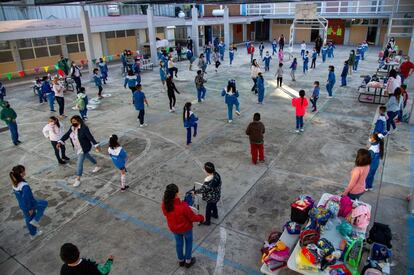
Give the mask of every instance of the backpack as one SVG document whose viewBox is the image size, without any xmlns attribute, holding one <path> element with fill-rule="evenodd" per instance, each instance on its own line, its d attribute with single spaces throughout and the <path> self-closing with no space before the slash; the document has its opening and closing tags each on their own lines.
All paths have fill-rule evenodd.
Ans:
<svg viewBox="0 0 414 275">
<path fill-rule="evenodd" d="M 326 225 L 326 224 L 331 216 L 332 216 L 332 214 L 329 210 L 322 206 L 320 206 L 318 207 L 312 208 L 309 212 L 309 217 L 313 220 L 319 225 Z"/>
<path fill-rule="evenodd" d="M 380 223 L 374 222 L 374 226 L 370 229 L 369 234 L 367 241 L 369 243 L 377 243 L 382 244 L 386 246 L 390 249 L 392 248 L 391 242 L 392 238 L 392 234 L 390 229 L 388 225 Z"/>
<path fill-rule="evenodd" d="M 307 246 L 307 245 L 312 243 L 315 244 L 320 238 L 320 234 L 317 230 L 313 229 L 304 229 L 300 234 L 300 246 L 302 247 Z"/>
<path fill-rule="evenodd" d="M 371 251 L 371 259 L 377 261 L 387 261 L 391 256 L 391 251 L 384 245 L 376 243 L 375 242 L 372 246 Z"/>
<path fill-rule="evenodd" d="M 366 229 L 368 226 L 370 222 L 370 210 L 366 205 L 362 204 L 360 205 L 359 205 L 355 208 L 352 211 L 351 217 L 352 225 L 357 227 L 361 229 Z"/>
<path fill-rule="evenodd" d="M 362 257 L 363 249 L 363 241 L 364 241 L 361 237 L 357 239 L 353 240 L 349 243 L 344 255 L 344 262 L 352 269 L 356 270 L 359 266 Z"/>
<path fill-rule="evenodd" d="M 368 260 L 368 262 L 364 267 L 361 272 L 361 275 L 382 275 L 382 269 L 377 262 L 372 260 Z"/>
<path fill-rule="evenodd" d="M 342 196 L 340 200 L 340 208 L 338 214 L 339 217 L 347 217 L 348 215 L 352 210 L 352 202 L 349 196 Z"/>
<path fill-rule="evenodd" d="M 84 99 L 85 98 L 78 98 L 75 100 L 75 104 L 78 109 L 78 110 L 83 111 L 85 109 L 86 105 Z"/>
</svg>

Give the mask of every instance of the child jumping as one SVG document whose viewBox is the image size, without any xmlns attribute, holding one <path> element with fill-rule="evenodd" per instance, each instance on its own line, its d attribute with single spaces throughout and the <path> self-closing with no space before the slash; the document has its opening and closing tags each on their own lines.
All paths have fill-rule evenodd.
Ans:
<svg viewBox="0 0 414 275">
<path fill-rule="evenodd" d="M 231 123 L 233 120 L 233 105 L 237 106 L 236 107 L 236 115 L 240 116 L 240 105 L 238 100 L 239 94 L 236 88 L 236 84 L 235 80 L 229 80 L 228 83 L 227 88 L 223 88 L 222 92 L 222 96 L 225 97 L 225 103 L 227 104 L 228 110 L 228 123 Z"/>
<path fill-rule="evenodd" d="M 291 69 L 290 76 L 291 74 L 292 81 L 296 81 L 295 78 L 295 74 L 297 67 L 297 58 L 294 58 L 289 68 Z"/>
<path fill-rule="evenodd" d="M 295 107 L 296 119 L 296 128 L 295 133 L 303 132 L 304 130 L 303 126 L 304 126 L 303 118 L 306 112 L 306 109 L 308 105 L 308 101 L 305 97 L 305 91 L 300 89 L 299 94 L 300 98 L 293 98 L 292 101 L 292 106 Z"/>
<path fill-rule="evenodd" d="M 126 168 L 127 154 L 123 147 L 119 144 L 117 135 L 114 134 L 110 136 L 109 143 L 108 152 L 110 156 L 115 167 L 121 171 L 121 192 L 123 192 L 130 187 L 126 184 L 126 172 L 127 172 Z"/>
<path fill-rule="evenodd" d="M 186 144 L 187 146 L 191 144 L 191 128 L 194 128 L 193 137 L 197 136 L 198 117 L 191 111 L 191 106 L 192 106 L 191 102 L 187 102 L 184 106 L 183 111 L 183 120 L 184 128 L 186 128 L 187 133 L 187 137 Z"/>
<path fill-rule="evenodd" d="M 315 81 L 314 84 L 314 88 L 312 94 L 312 96 L 310 98 L 311 104 L 312 102 L 312 108 L 313 106 L 312 112 L 316 112 L 317 111 L 317 107 L 316 104 L 320 94 L 320 89 L 319 85 L 320 85 L 319 81 Z"/>
<path fill-rule="evenodd" d="M 102 85 L 102 77 L 103 76 L 99 75 L 99 71 L 96 67 L 93 71 L 93 80 L 95 84 L 96 87 L 98 87 L 98 98 L 101 99 L 103 98 L 102 93 L 103 90 Z"/>
</svg>

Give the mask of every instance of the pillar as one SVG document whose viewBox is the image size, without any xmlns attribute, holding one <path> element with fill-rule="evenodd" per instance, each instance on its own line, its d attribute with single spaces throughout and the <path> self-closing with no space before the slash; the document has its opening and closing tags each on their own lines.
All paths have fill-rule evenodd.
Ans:
<svg viewBox="0 0 414 275">
<path fill-rule="evenodd" d="M 134 31 L 135 38 L 135 42 L 136 48 L 137 50 L 141 51 L 141 45 L 139 31 L 140 30 L 136 29 Z"/>
<path fill-rule="evenodd" d="M 223 15 L 224 21 L 224 43 L 226 47 L 229 47 L 230 45 L 230 31 L 229 14 L 229 9 L 227 5 L 224 8 L 224 17 Z"/>
<path fill-rule="evenodd" d="M 158 63 L 157 62 L 157 57 L 156 40 L 155 29 L 153 23 L 153 9 L 152 5 L 148 5 L 147 14 L 148 37 L 150 47 L 151 61 L 154 64 Z"/>
<path fill-rule="evenodd" d="M 16 67 L 18 71 L 22 71 L 23 70 L 23 66 L 21 60 L 20 53 L 19 53 L 17 45 L 16 40 L 11 40 L 10 42 L 10 46 L 12 50 L 12 54 L 15 64 L 16 62 Z"/>
<path fill-rule="evenodd" d="M 379 46 L 381 42 L 380 41 L 381 32 L 382 24 L 382 19 L 378 19 L 377 29 L 375 41 L 375 45 L 378 46 Z"/>
<path fill-rule="evenodd" d="M 243 23 L 242 26 L 243 42 L 246 42 L 247 40 L 247 24 L 245 23 Z"/>
<path fill-rule="evenodd" d="M 344 45 L 349 45 L 350 31 L 350 27 L 345 26 L 344 37 Z"/>
<path fill-rule="evenodd" d="M 104 56 L 108 56 L 109 55 L 108 44 L 107 46 L 107 41 L 106 37 L 105 32 L 100 32 L 102 33 L 99 33 L 100 37 L 99 41 L 100 39 L 102 53 Z"/>
<path fill-rule="evenodd" d="M 413 63 L 414 59 L 414 27 L 412 27 L 412 32 L 410 44 L 408 54 L 410 57 L 410 59 Z M 412 76 L 411 78 L 413 78 Z"/>
<path fill-rule="evenodd" d="M 60 36 L 61 48 L 62 54 L 63 56 L 68 58 L 69 56 L 68 50 L 66 42 L 66 36 Z"/>
<path fill-rule="evenodd" d="M 96 58 L 94 52 L 92 42 L 92 38 L 90 26 L 90 22 L 89 18 L 88 11 L 86 11 L 84 6 L 82 4 L 80 11 L 80 18 L 82 31 L 84 39 L 84 43 L 85 47 L 86 55 L 88 62 L 88 70 L 91 75 L 95 64 L 93 64 L 92 60 Z"/>
<path fill-rule="evenodd" d="M 197 56 L 200 54 L 199 45 L 199 38 L 198 19 L 198 11 L 194 3 L 192 6 L 192 31 L 191 29 L 193 44 L 194 42 L 193 53 L 196 57 Z"/>
</svg>

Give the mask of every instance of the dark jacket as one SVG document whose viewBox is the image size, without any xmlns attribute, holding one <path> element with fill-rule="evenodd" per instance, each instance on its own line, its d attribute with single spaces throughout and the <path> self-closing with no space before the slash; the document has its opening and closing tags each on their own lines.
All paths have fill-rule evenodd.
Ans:
<svg viewBox="0 0 414 275">
<path fill-rule="evenodd" d="M 177 89 L 175 85 L 172 81 L 168 81 L 166 82 L 167 86 L 167 92 L 169 95 L 173 95 L 174 93 L 175 92 L 179 94 L 181 93 L 177 90 Z"/>
<path fill-rule="evenodd" d="M 93 145 L 97 145 L 98 143 L 97 142 L 92 135 L 89 129 L 85 124 L 81 124 L 81 126 L 78 130 L 78 139 L 83 152 L 84 153 L 88 153 L 91 149 L 93 143 Z M 70 134 L 72 133 L 72 128 L 74 127 L 70 127 L 68 131 L 64 134 L 60 140 L 61 141 L 63 142 L 70 138 Z"/>
<path fill-rule="evenodd" d="M 252 121 L 248 126 L 246 130 L 246 135 L 248 135 L 251 144 L 261 144 L 264 142 L 264 138 L 263 135 L 265 132 L 265 127 L 263 123 L 259 121 Z"/>
<path fill-rule="evenodd" d="M 221 196 L 221 179 L 220 175 L 216 172 L 215 171 L 211 180 L 205 181 L 200 189 L 193 191 L 197 194 L 202 194 L 202 199 L 208 203 L 212 202 L 215 203 L 219 201 Z"/>
</svg>

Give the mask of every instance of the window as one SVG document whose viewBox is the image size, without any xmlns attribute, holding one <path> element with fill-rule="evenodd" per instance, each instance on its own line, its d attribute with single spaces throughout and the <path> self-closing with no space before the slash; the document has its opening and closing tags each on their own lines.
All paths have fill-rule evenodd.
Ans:
<svg viewBox="0 0 414 275">
<path fill-rule="evenodd" d="M 70 35 L 66 36 L 66 43 L 68 51 L 68 53 L 76 53 L 85 51 L 83 43 L 83 36 L 82 34 L 78 34 L 76 35 Z"/>
<path fill-rule="evenodd" d="M 36 56 L 36 58 L 42 57 L 46 57 L 49 56 L 48 48 L 46 47 L 40 47 L 38 48 L 34 48 Z"/>
<path fill-rule="evenodd" d="M 127 36 L 125 34 L 125 30 L 121 30 L 123 31 L 116 31 L 116 36 L 117 38 L 121 38 Z"/>
<path fill-rule="evenodd" d="M 75 53 L 79 52 L 79 45 L 78 43 L 74 43 L 72 44 L 67 44 L 68 53 Z"/>
<path fill-rule="evenodd" d="M 34 47 L 39 46 L 45 46 L 46 44 L 46 38 L 33 38 L 32 41 L 32 43 Z"/>
<path fill-rule="evenodd" d="M 14 61 L 12 53 L 9 42 L 7 41 L 0 41 L 0 63 L 8 62 L 12 62 Z"/>
<path fill-rule="evenodd" d="M 66 36 L 66 43 L 78 42 L 78 39 L 77 35 L 70 35 Z"/>
<path fill-rule="evenodd" d="M 135 30 L 118 30 L 120 31 L 115 31 L 107 32 L 106 31 L 105 36 L 108 40 L 108 38 L 123 38 L 129 36 L 135 36 Z"/>
<path fill-rule="evenodd" d="M 59 44 L 62 42 L 60 42 L 60 38 L 59 36 L 55 36 L 53 37 L 49 37 L 48 36 L 47 41 L 49 45 Z"/>
<path fill-rule="evenodd" d="M 126 30 L 126 35 L 129 36 L 135 36 L 135 30 Z"/>
<path fill-rule="evenodd" d="M 28 48 L 30 49 L 23 49 L 19 50 L 20 57 L 22 60 L 33 59 L 35 58 L 33 48 Z"/>
<path fill-rule="evenodd" d="M 57 55 L 61 55 L 62 54 L 62 50 L 61 45 L 57 45 L 59 46 L 49 46 L 49 51 L 51 56 Z"/>
<path fill-rule="evenodd" d="M 115 38 L 116 36 L 115 37 L 115 32 L 113 31 L 109 32 L 107 32 L 106 31 L 105 36 L 108 40 L 108 38 Z"/>
<path fill-rule="evenodd" d="M 17 44 L 18 48 L 21 48 L 32 47 L 32 44 L 31 39 L 20 39 L 22 40 L 18 40 Z"/>
<path fill-rule="evenodd" d="M 20 54 L 20 58 L 23 60 L 38 58 L 51 56 L 55 55 L 59 55 L 62 53 L 60 41 L 60 37 L 56 36 L 52 37 L 46 37 L 48 38 L 42 37 L 38 38 L 26 39 L 17 40 L 18 49 Z"/>
</svg>

